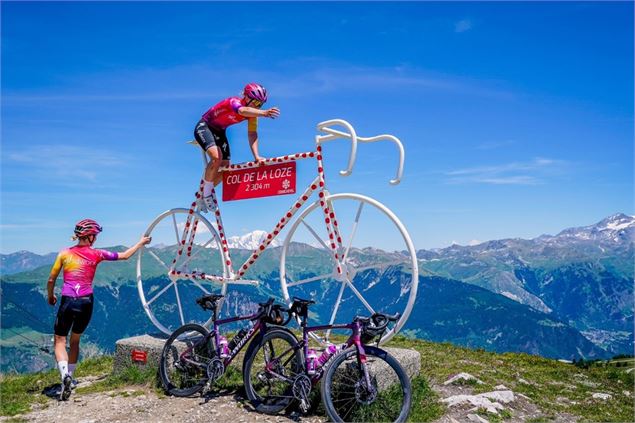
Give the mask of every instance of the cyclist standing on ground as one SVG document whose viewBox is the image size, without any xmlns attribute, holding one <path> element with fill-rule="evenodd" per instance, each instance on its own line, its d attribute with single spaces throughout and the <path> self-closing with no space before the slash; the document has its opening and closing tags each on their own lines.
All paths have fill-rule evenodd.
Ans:
<svg viewBox="0 0 635 423">
<path fill-rule="evenodd" d="M 210 160 L 205 171 L 203 195 L 203 206 L 210 210 L 214 207 L 211 203 L 211 194 L 213 187 L 220 183 L 222 176 L 218 170 L 221 166 L 227 166 L 230 162 L 230 151 L 225 129 L 231 125 L 248 120 L 248 138 L 255 161 L 262 163 L 264 159 L 258 155 L 257 117 L 277 118 L 281 112 L 277 107 L 261 110 L 262 105 L 267 101 L 267 93 L 264 87 L 255 83 L 249 83 L 244 88 L 242 97 L 230 97 L 220 102 L 208 110 L 197 124 L 194 131 L 195 139 L 209 156 Z"/>
<path fill-rule="evenodd" d="M 67 400 L 71 394 L 72 375 L 78 360 L 80 337 L 87 327 L 92 315 L 93 307 L 93 293 L 92 284 L 97 265 L 104 260 L 112 261 L 129 259 L 141 246 L 150 243 L 151 238 L 143 236 L 134 246 L 121 253 L 91 248 L 102 229 L 93 219 L 84 219 L 77 223 L 74 230 L 73 240 L 78 240 L 77 245 L 63 250 L 59 253 L 53 266 L 48 281 L 48 303 L 53 306 L 57 303 L 57 298 L 54 294 L 54 286 L 60 271 L 64 269 L 63 278 L 62 297 L 54 327 L 54 336 L 55 355 L 62 380 L 60 396 L 60 400 Z M 66 349 L 66 342 L 68 334 L 72 329 L 69 354 Z"/>
</svg>

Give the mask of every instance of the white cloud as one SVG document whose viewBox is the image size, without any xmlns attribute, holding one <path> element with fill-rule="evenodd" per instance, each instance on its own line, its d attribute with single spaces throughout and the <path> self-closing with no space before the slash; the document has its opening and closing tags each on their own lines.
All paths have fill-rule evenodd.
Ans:
<svg viewBox="0 0 635 423">
<path fill-rule="evenodd" d="M 501 149 L 507 147 L 509 147 L 517 143 L 513 140 L 505 140 L 503 141 L 494 141 L 484 142 L 476 146 L 475 148 L 479 150 L 490 150 Z"/>
<path fill-rule="evenodd" d="M 275 98 L 303 98 L 342 91 L 393 90 L 397 89 L 426 91 L 433 90 L 494 97 L 512 97 L 511 93 L 491 86 L 491 83 L 443 74 L 433 74 L 425 70 L 401 65 L 394 67 L 369 67 L 317 57 L 302 57 L 273 64 L 270 70 L 232 69 L 219 69 L 204 65 L 187 65 L 156 69 L 149 68 L 128 70 L 116 72 L 90 74 L 67 81 L 53 89 L 42 91 L 3 91 L 3 102 L 5 106 L 21 105 L 34 103 L 55 105 L 61 102 L 147 102 L 209 99 L 238 94 L 246 80 L 261 81 Z M 206 81 L 201 85 L 193 88 L 191 81 Z M 96 91 L 96 87 L 109 87 L 109 89 Z M 277 68 L 286 69 L 282 74 Z"/>
<path fill-rule="evenodd" d="M 496 185 L 535 185 L 544 183 L 547 177 L 562 173 L 569 164 L 564 161 L 539 157 L 527 162 L 515 162 L 493 166 L 484 166 L 461 169 L 446 172 L 447 182 L 455 184 L 462 183 L 476 183 Z"/>
<path fill-rule="evenodd" d="M 454 30 L 456 33 L 460 33 L 465 32 L 471 29 L 472 29 L 472 21 L 469 19 L 463 19 L 454 23 Z"/>
<path fill-rule="evenodd" d="M 125 155 L 118 152 L 95 148 L 71 145 L 32 145 L 23 149 L 6 152 L 5 156 L 8 163 L 19 165 L 21 171 L 26 171 L 32 176 L 44 177 L 48 182 L 52 181 L 67 185 L 81 185 L 87 183 L 94 183 L 106 178 L 106 174 L 111 174 L 112 169 L 123 167 L 128 161 Z"/>
</svg>

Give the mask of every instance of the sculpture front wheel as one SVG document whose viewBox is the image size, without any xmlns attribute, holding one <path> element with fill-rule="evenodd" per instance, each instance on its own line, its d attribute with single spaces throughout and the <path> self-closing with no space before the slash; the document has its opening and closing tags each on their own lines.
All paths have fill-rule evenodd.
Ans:
<svg viewBox="0 0 635 423">
<path fill-rule="evenodd" d="M 324 202 L 329 211 L 333 212 L 342 246 L 337 249 L 337 259 L 331 248 L 331 243 L 337 241 L 338 233 L 328 233 L 325 222 L 325 216 L 319 200 L 304 210 L 290 229 L 283 246 L 280 265 L 280 278 L 284 298 L 289 304 L 294 296 L 313 300 L 317 303 L 309 308 L 309 325 L 314 326 L 327 324 L 348 323 L 357 315 L 367 316 L 375 312 L 400 313 L 400 320 L 382 336 L 380 343 L 386 342 L 403 327 L 410 314 L 416 298 L 418 282 L 418 269 L 415 249 L 407 231 L 399 219 L 386 207 L 376 200 L 359 194 L 344 193 L 325 196 Z M 316 332 L 315 339 L 327 343 L 331 331 Z"/>
</svg>

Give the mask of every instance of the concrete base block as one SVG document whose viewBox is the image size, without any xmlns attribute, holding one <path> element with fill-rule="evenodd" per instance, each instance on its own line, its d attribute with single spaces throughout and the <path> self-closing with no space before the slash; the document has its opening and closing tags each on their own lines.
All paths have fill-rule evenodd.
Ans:
<svg viewBox="0 0 635 423">
<path fill-rule="evenodd" d="M 421 356 L 419 352 L 415 350 L 400 348 L 395 348 L 388 347 L 384 348 L 381 348 L 385 350 L 397 360 L 404 369 L 406 373 L 411 380 L 420 374 L 421 366 Z"/>
<path fill-rule="evenodd" d="M 113 373 L 117 374 L 127 367 L 135 365 L 141 368 L 146 368 L 147 366 L 158 367 L 161 354 L 164 344 L 167 339 L 167 335 L 148 335 L 144 335 L 121 339 L 116 342 L 115 359 L 114 357 Z M 133 361 L 133 352 L 146 352 L 146 362 Z"/>
<path fill-rule="evenodd" d="M 144 368 L 148 366 L 158 367 L 161 354 L 164 344 L 167 339 L 166 335 L 142 335 L 134 337 L 122 339 L 117 341 L 115 355 L 113 372 L 118 373 L 130 365 L 134 365 Z M 421 367 L 421 362 L 420 353 L 414 350 L 388 347 L 384 349 L 397 359 L 404 369 L 410 380 L 419 374 Z M 145 352 L 146 356 L 146 364 L 133 360 L 133 352 Z M 390 385 L 395 382 L 386 378 L 382 378 Z M 387 370 L 385 373 L 390 374 Z M 381 373 L 381 370 L 376 370 Z"/>
</svg>

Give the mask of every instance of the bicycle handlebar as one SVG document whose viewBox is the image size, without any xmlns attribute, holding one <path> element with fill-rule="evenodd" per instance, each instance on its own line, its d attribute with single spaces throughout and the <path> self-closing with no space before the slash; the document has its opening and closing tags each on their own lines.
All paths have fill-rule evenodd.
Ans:
<svg viewBox="0 0 635 423">
<path fill-rule="evenodd" d="M 347 176 L 351 175 L 356 158 L 358 142 L 369 143 L 385 140 L 391 141 L 396 144 L 399 151 L 399 162 L 397 172 L 395 178 L 390 180 L 390 185 L 397 185 L 400 181 L 403 173 L 404 153 L 403 145 L 399 139 L 392 135 L 384 134 L 371 137 L 359 137 L 350 123 L 342 119 L 333 119 L 322 122 L 317 125 L 317 130 L 327 135 L 316 135 L 316 144 L 319 145 L 324 142 L 334 140 L 340 138 L 346 138 L 351 140 L 351 151 L 349 156 L 348 165 L 345 170 L 340 171 L 340 175 Z M 330 126 L 341 126 L 347 129 L 348 133 L 340 130 L 334 129 Z"/>
</svg>

